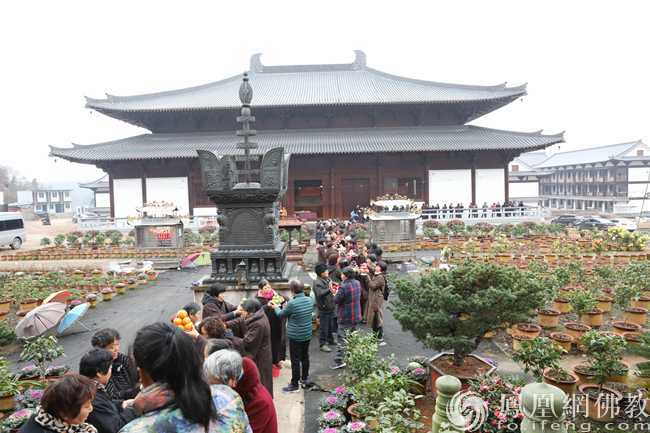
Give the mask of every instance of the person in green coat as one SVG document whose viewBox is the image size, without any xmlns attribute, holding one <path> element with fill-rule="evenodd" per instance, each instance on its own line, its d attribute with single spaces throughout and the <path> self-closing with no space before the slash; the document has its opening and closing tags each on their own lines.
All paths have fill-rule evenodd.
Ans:
<svg viewBox="0 0 650 433">
<path fill-rule="evenodd" d="M 282 309 L 271 301 L 268 305 L 273 309 L 278 317 L 287 317 L 287 335 L 289 342 L 290 355 L 292 371 L 292 376 L 290 384 L 283 388 L 283 392 L 296 392 L 300 390 L 300 383 L 306 388 L 309 384 L 309 346 L 312 336 L 312 325 L 313 299 L 304 295 L 304 285 L 300 280 L 291 279 L 288 286 L 293 294 L 293 299 L 286 303 Z"/>
</svg>

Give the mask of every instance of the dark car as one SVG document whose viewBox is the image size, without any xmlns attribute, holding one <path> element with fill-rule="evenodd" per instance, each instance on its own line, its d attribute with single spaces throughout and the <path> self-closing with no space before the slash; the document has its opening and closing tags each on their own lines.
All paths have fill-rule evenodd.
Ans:
<svg viewBox="0 0 650 433">
<path fill-rule="evenodd" d="M 606 230 L 609 228 L 614 226 L 614 223 L 605 219 L 599 218 L 586 218 L 579 222 L 576 227 L 581 230 L 590 230 L 595 229 L 602 230 Z"/>
<path fill-rule="evenodd" d="M 567 226 L 574 226 L 578 224 L 582 219 L 579 217 L 575 215 L 561 215 L 551 220 L 551 223 L 555 224 L 559 224 Z"/>
</svg>

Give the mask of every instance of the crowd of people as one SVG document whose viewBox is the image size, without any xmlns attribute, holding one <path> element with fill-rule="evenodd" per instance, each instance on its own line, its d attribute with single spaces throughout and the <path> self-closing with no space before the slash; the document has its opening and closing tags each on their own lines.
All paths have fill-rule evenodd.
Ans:
<svg viewBox="0 0 650 433">
<path fill-rule="evenodd" d="M 422 211 L 430 213 L 432 219 L 451 219 L 474 218 L 484 218 L 518 216 L 523 215 L 526 208 L 523 202 L 504 201 L 504 203 L 494 202 L 490 205 L 485 201 L 480 208 L 474 203 L 470 203 L 467 207 L 461 203 L 453 204 L 453 203 L 441 205 L 437 203 L 434 205 L 423 205 Z"/>
<path fill-rule="evenodd" d="M 357 249 L 355 223 L 324 221 L 316 225 L 320 261 L 316 267 L 317 278 L 309 297 L 300 280 L 289 280 L 290 298 L 281 295 L 266 281 L 260 281 L 255 297 L 243 300 L 237 306 L 225 300 L 226 289 L 219 285 L 209 286 L 200 303 L 187 303 L 180 313 L 192 322 L 192 330 L 183 330 L 174 324 L 175 315 L 168 323 L 156 323 L 140 328 L 127 355 L 120 350 L 121 337 L 117 330 L 108 328 L 97 331 L 90 340 L 89 350 L 80 360 L 77 373 L 71 373 L 48 386 L 35 413 L 21 429 L 21 433 L 170 433 L 221 432 L 244 433 L 278 433 L 276 410 L 273 401 L 273 367 L 280 367 L 288 345 L 291 363 L 291 381 L 282 391 L 294 392 L 314 385 L 309 378 L 313 312 L 317 311 L 320 324 L 319 340 L 321 352 L 332 352 L 331 346 L 337 345 L 332 368 L 344 368 L 344 336 L 363 322 L 369 323 L 379 339 L 383 338 L 383 302 L 387 296 L 386 265 L 382 260 L 382 249 L 371 243 Z"/>
</svg>

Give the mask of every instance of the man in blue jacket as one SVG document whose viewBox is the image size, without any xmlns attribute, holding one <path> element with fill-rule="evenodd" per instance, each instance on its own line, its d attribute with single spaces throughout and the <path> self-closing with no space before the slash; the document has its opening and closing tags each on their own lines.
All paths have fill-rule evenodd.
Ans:
<svg viewBox="0 0 650 433">
<path fill-rule="evenodd" d="M 304 387 L 308 386 L 309 366 L 309 346 L 312 336 L 312 322 L 313 300 L 304 294 L 304 285 L 300 280 L 292 279 L 288 285 L 293 294 L 293 299 L 286 303 L 283 309 L 270 302 L 268 305 L 273 308 L 277 316 L 287 318 L 287 336 L 289 340 L 290 357 L 292 372 L 292 376 L 290 384 L 282 389 L 285 392 L 297 392 L 300 388 L 300 382 Z"/>
</svg>

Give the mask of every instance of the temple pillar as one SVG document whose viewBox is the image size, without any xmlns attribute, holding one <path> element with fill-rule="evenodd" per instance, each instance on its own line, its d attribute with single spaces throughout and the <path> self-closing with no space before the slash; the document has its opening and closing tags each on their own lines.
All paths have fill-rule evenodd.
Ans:
<svg viewBox="0 0 650 433">
<path fill-rule="evenodd" d="M 115 217 L 115 208 L 114 189 L 113 176 L 112 176 L 109 171 L 109 189 L 110 211 L 110 217 L 113 218 Z"/>
</svg>

